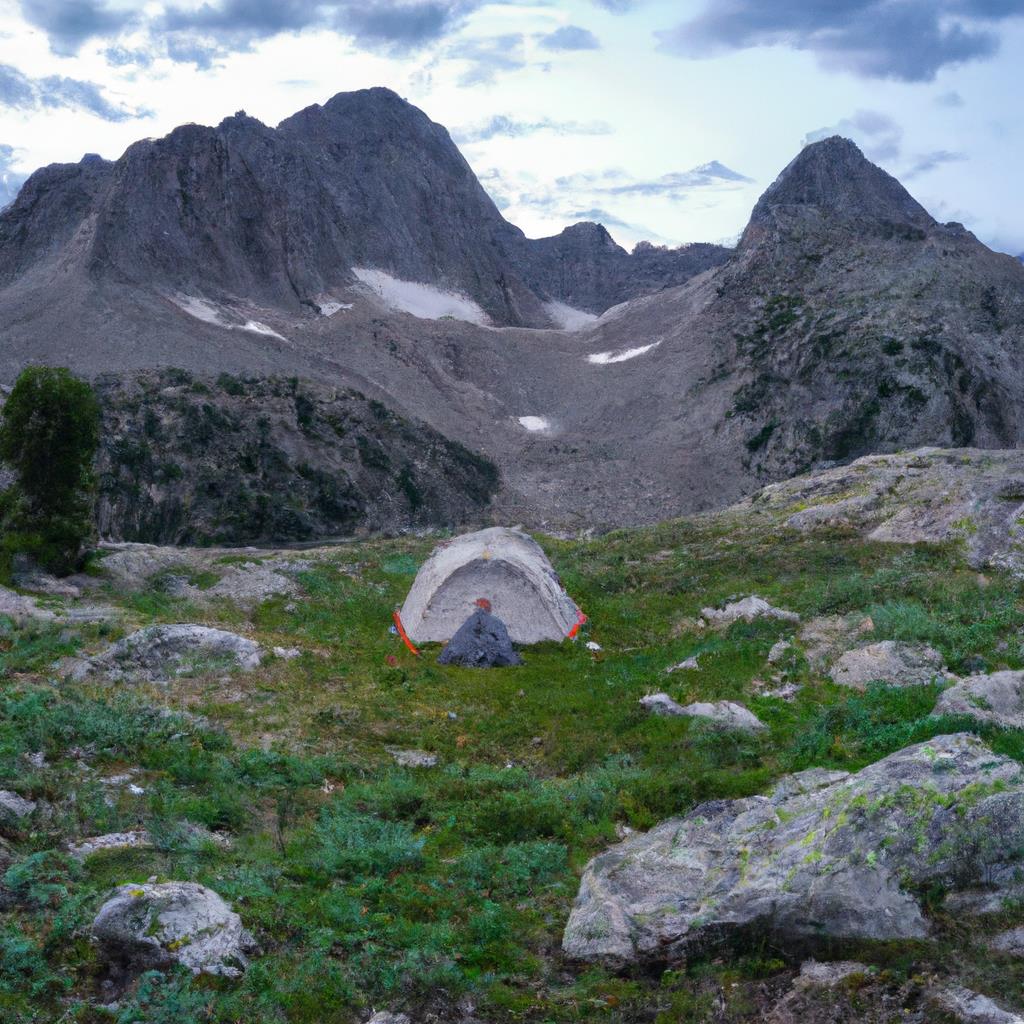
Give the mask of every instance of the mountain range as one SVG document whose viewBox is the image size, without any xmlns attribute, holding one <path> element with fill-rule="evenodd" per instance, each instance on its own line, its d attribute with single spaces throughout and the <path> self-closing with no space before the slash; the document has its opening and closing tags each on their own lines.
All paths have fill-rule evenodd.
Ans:
<svg viewBox="0 0 1024 1024">
<path fill-rule="evenodd" d="M 186 372 L 190 385 L 178 385 L 172 401 L 216 410 L 231 398 L 222 377 L 248 380 L 245 400 L 287 453 L 301 430 L 301 416 L 260 413 L 260 395 L 286 393 L 258 381 L 303 380 L 325 410 L 330 388 L 361 410 L 353 460 L 375 441 L 374 416 L 367 409 L 386 409 L 392 476 L 375 480 L 375 498 L 347 504 L 347 519 L 319 518 L 314 536 L 353 529 L 352 506 L 377 508 L 391 494 L 390 525 L 413 521 L 412 494 L 451 449 L 498 468 L 499 483 L 476 489 L 482 500 L 439 502 L 433 521 L 511 516 L 534 526 L 568 529 L 644 522 L 723 505 L 768 482 L 870 452 L 930 444 L 1014 447 L 1024 439 L 1024 268 L 1019 260 L 992 252 L 960 224 L 938 224 L 901 185 L 839 136 L 806 146 L 759 200 L 736 249 L 697 244 L 673 250 L 641 244 L 631 254 L 597 224 L 578 224 L 546 239 L 530 239 L 503 218 L 442 126 L 384 88 L 341 94 L 270 128 L 240 112 L 215 127 L 181 127 L 165 138 L 136 143 L 116 162 L 90 157 L 34 173 L 0 217 L 0 380 L 9 380 L 29 361 L 58 362 L 90 376 L 107 375 L 109 479 L 120 479 L 115 449 L 133 427 L 131 381 L 170 366 Z M 111 535 L 166 540 L 178 536 L 160 502 L 195 507 L 190 460 L 236 477 L 240 448 L 229 459 L 208 430 L 207 449 L 184 443 L 184 414 L 165 415 L 148 440 L 147 466 L 183 469 L 171 488 L 154 467 L 134 474 L 154 507 L 141 519 L 107 518 Z M 336 458 L 321 466 L 328 439 L 303 448 L 306 470 L 343 476 L 358 491 L 356 467 Z M 250 478 L 269 492 L 288 483 L 256 468 Z M 410 424 L 404 451 L 393 423 Z"/>
</svg>

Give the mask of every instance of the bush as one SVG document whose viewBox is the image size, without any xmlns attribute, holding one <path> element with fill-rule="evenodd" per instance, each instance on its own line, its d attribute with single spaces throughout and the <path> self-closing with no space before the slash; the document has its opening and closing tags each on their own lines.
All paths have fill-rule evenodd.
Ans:
<svg viewBox="0 0 1024 1024">
<path fill-rule="evenodd" d="M 99 406 L 91 386 L 63 368 L 32 366 L 22 371 L 4 407 L 0 427 L 0 459 L 14 471 L 16 482 L 0 500 L 0 520 L 3 530 L 0 570 L 9 571 L 13 555 L 24 553 L 50 572 L 67 574 L 77 566 L 82 548 L 92 531 L 92 502 L 96 486 L 91 467 L 99 439 Z"/>
</svg>

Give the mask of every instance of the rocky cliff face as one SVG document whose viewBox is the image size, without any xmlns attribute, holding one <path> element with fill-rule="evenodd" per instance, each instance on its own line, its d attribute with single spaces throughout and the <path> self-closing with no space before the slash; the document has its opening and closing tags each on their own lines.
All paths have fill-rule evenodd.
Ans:
<svg viewBox="0 0 1024 1024">
<path fill-rule="evenodd" d="M 91 282 L 123 284 L 229 304 L 249 303 L 293 314 L 317 315 L 359 280 L 353 271 L 365 268 L 467 297 L 496 325 L 552 326 L 543 300 L 571 301 L 545 273 L 545 248 L 505 221 L 442 126 L 389 90 L 378 88 L 339 94 L 325 104 L 310 106 L 272 128 L 241 112 L 214 127 L 186 124 L 164 138 L 139 141 L 113 164 L 90 155 L 79 164 L 48 166 L 30 177 L 17 201 L 0 218 L 0 284 L 11 284 L 29 271 L 81 270 Z M 616 302 L 686 276 L 692 260 L 686 258 L 666 272 L 622 273 L 590 286 L 590 306 L 611 305 L 599 293 L 606 286 Z M 560 262 L 577 259 L 585 266 L 561 275 L 575 295 L 575 277 L 586 277 L 595 258 L 587 246 L 565 249 Z"/>
<path fill-rule="evenodd" d="M 724 246 L 700 243 L 673 249 L 640 242 L 630 254 L 617 244 L 601 224 L 585 222 L 568 227 L 556 236 L 528 241 L 520 267 L 523 278 L 540 294 L 549 294 L 575 308 L 596 314 L 636 297 L 681 284 L 709 268 L 723 264 L 733 252 Z"/>
</svg>

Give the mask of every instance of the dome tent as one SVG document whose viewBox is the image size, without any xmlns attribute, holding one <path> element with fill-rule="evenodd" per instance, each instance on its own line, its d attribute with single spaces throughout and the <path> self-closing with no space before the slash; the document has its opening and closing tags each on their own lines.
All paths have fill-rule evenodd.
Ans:
<svg viewBox="0 0 1024 1024">
<path fill-rule="evenodd" d="M 417 642 L 448 641 L 482 603 L 504 622 L 513 641 L 524 645 L 549 640 L 559 641 L 572 634 L 583 618 L 575 603 L 568 597 L 541 546 L 520 530 L 497 527 L 457 537 L 438 546 L 419 571 L 400 612 L 401 622 L 410 639 Z"/>
</svg>

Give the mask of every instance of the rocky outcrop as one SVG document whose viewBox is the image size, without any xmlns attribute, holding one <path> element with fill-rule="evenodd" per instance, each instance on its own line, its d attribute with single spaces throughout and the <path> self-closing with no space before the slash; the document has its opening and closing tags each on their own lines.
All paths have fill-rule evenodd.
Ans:
<svg viewBox="0 0 1024 1024">
<path fill-rule="evenodd" d="M 118 970 L 133 974 L 149 970 L 164 970 L 178 963 L 194 973 L 238 977 L 245 969 L 255 943 L 243 927 L 241 920 L 216 892 L 197 884 L 173 881 L 140 885 L 124 884 L 103 904 L 92 925 L 92 935 L 104 959 Z"/>
<path fill-rule="evenodd" d="M 737 511 L 803 531 L 827 528 L 853 529 L 870 541 L 901 544 L 961 544 L 973 566 L 1005 568 L 1018 573 L 1024 570 L 1021 542 L 1024 511 L 1024 452 L 923 448 L 896 454 L 866 456 L 851 463 L 767 486 L 736 507 Z"/>
<path fill-rule="evenodd" d="M 102 377 L 97 383 L 103 413 L 102 448 L 98 462 L 99 488 L 98 525 L 108 539 L 183 544 L 240 543 L 298 540 L 346 535 L 358 530 L 394 530 L 412 525 L 455 525 L 481 516 L 498 486 L 498 472 L 491 462 L 421 424 L 413 423 L 359 392 L 282 379 L 247 380 L 232 376 L 198 379 L 181 372 L 168 371 L 131 377 Z"/>
<path fill-rule="evenodd" d="M 607 850 L 588 864 L 563 938 L 564 950 L 571 958 L 619 965 L 682 959 L 690 953 L 766 933 L 788 951 L 840 939 L 906 939 L 927 937 L 931 928 L 915 893 L 928 885 L 943 885 L 954 891 L 984 882 L 996 886 L 1012 883 L 1018 866 L 1012 861 L 1024 838 L 1024 771 L 1018 763 L 994 753 L 975 736 L 960 734 L 939 737 L 895 753 L 851 776 L 819 772 L 797 774 L 767 796 L 713 801 Z"/>
<path fill-rule="evenodd" d="M 964 716 L 980 722 L 1008 729 L 1024 729 L 1024 671 L 1006 671 L 976 675 L 961 679 L 940 695 L 933 714 Z"/>
<path fill-rule="evenodd" d="M 926 685 L 945 678 L 945 663 L 942 655 L 931 647 L 914 645 L 895 641 L 883 641 L 851 650 L 841 655 L 830 670 L 830 677 L 836 684 L 862 690 L 871 682 L 881 682 L 895 686 Z"/>
<path fill-rule="evenodd" d="M 259 666 L 264 653 L 258 644 L 249 639 L 227 631 L 193 624 L 150 625 L 115 643 L 105 651 L 73 667 L 72 678 L 81 679 L 96 675 L 116 681 L 166 682 L 178 676 L 216 668 L 250 671 Z"/>
</svg>

